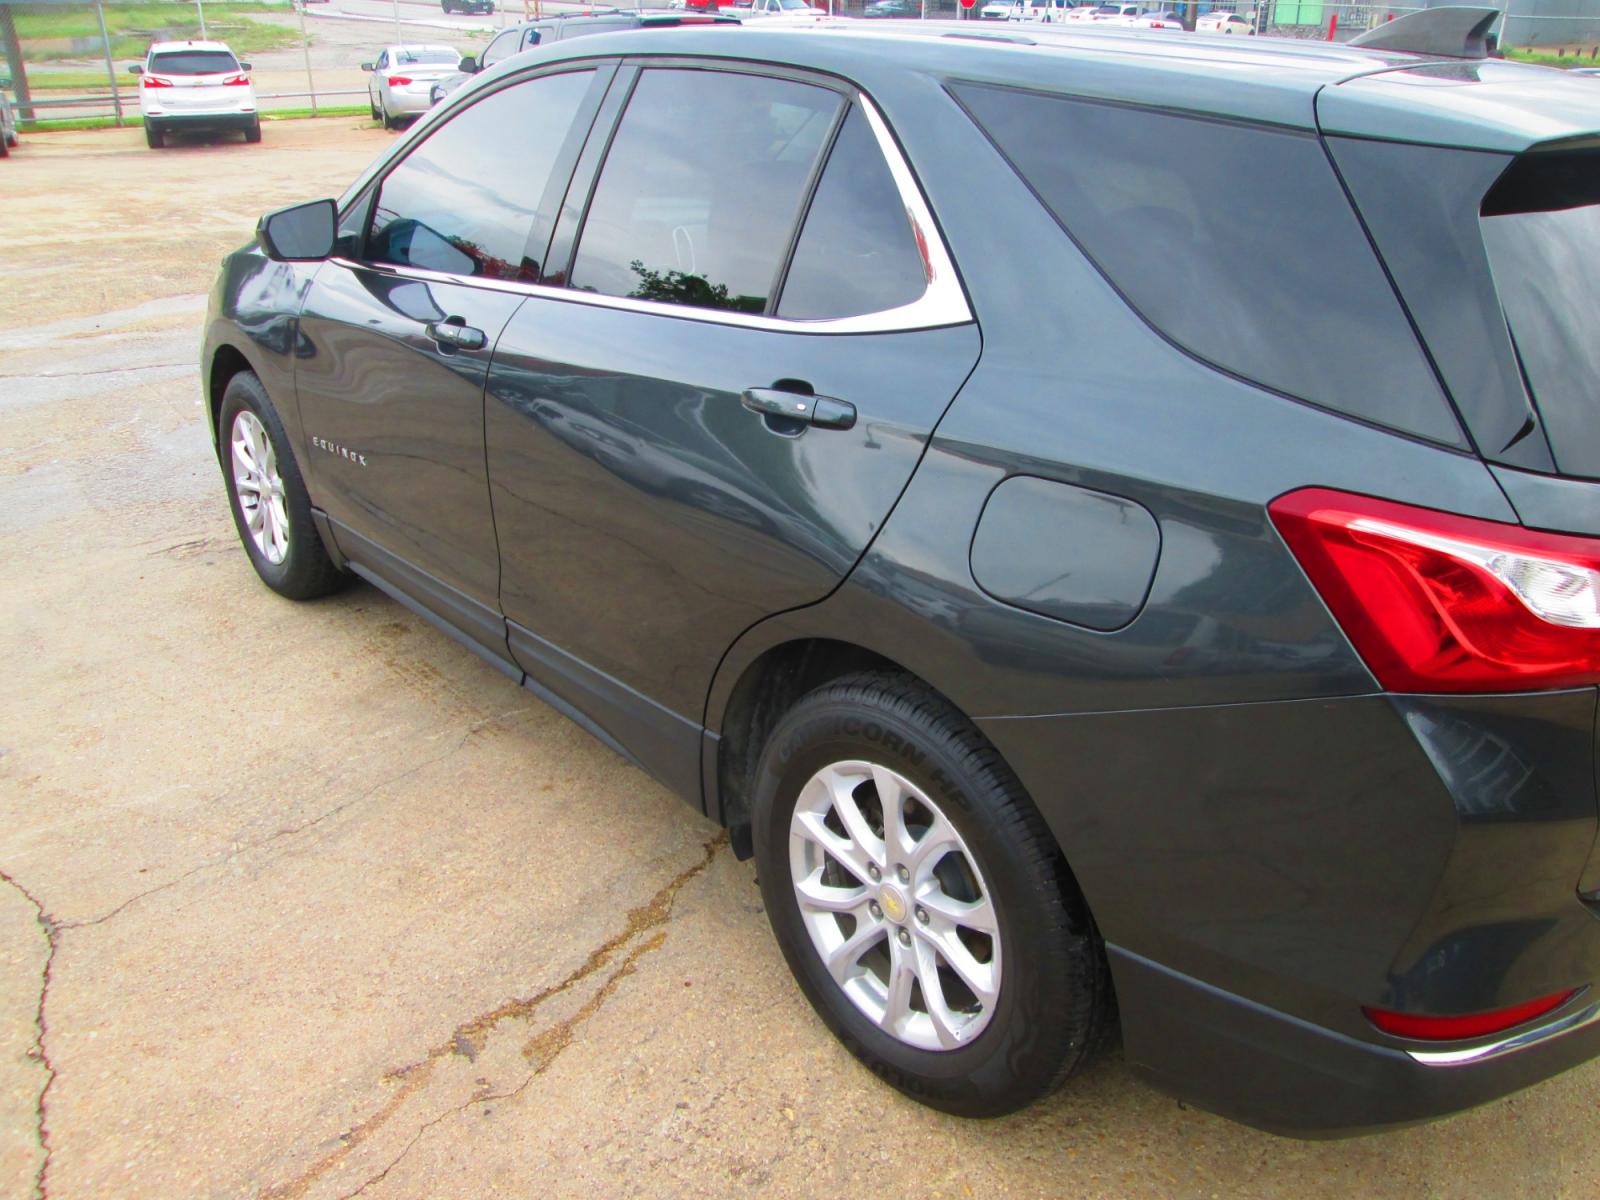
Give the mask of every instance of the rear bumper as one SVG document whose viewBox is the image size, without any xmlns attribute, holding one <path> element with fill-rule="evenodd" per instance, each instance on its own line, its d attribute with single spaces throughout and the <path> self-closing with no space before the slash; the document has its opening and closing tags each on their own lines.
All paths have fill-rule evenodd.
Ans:
<svg viewBox="0 0 1600 1200">
<path fill-rule="evenodd" d="M 1016 771 L 1059 841 L 1110 948 L 1129 1057 L 1141 1073 L 1201 1105 L 1261 1127 L 1307 1136 L 1344 1134 L 1417 1121 L 1482 1103 L 1600 1054 L 1600 1022 L 1552 1035 L 1515 1050 L 1450 1065 L 1426 1065 L 1407 1051 L 1426 1047 L 1380 1034 L 1363 1015 L 1364 1006 L 1432 1017 L 1487 1012 L 1571 989 L 1587 989 L 1532 1028 L 1543 1029 L 1600 998 L 1600 906 L 1590 894 L 1600 881 L 1595 773 L 1596 691 L 1592 688 L 1556 693 L 1473 697 L 1365 695 L 1338 699 L 983 720 L 979 724 Z M 1475 1049 L 1494 1038 L 1431 1046 L 1440 1051 Z"/>
<path fill-rule="evenodd" d="M 1342 1137 L 1418 1123 L 1482 1104 L 1536 1083 L 1600 1055 L 1600 1005 L 1593 987 L 1519 1034 L 1518 1041 L 1478 1039 L 1478 1057 L 1456 1062 L 1418 1060 L 1409 1050 L 1438 1053 L 1439 1047 L 1376 1045 L 1312 1025 L 1165 968 L 1139 956 L 1108 945 L 1124 1027 L 1127 1061 L 1141 1077 L 1206 1109 L 1271 1132 L 1298 1137 Z"/>
<path fill-rule="evenodd" d="M 389 91 L 385 106 L 390 115 L 417 114 L 426 112 L 432 107 L 431 92 L 434 81 L 429 81 L 426 86 L 403 90 L 396 89 Z"/>
<path fill-rule="evenodd" d="M 254 109 L 244 112 L 208 113 L 179 113 L 146 115 L 143 119 L 146 125 L 165 130 L 173 129 L 184 130 L 237 130 L 252 128 L 259 119 L 259 115 Z"/>
</svg>

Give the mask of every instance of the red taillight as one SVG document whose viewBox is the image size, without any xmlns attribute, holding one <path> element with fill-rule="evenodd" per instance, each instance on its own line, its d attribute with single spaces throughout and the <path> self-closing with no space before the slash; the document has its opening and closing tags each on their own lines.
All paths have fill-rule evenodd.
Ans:
<svg viewBox="0 0 1600 1200">
<path fill-rule="evenodd" d="M 250 82 L 249 76 L 241 72 L 222 81 L 224 86 L 248 86 Z"/>
<path fill-rule="evenodd" d="M 1287 494 L 1268 505 L 1273 522 L 1352 643 L 1385 690 L 1405 692 L 1495 692 L 1596 684 L 1600 679 L 1600 541 L 1549 533 L 1312 487 Z"/>
<path fill-rule="evenodd" d="M 142 78 L 141 85 L 144 88 L 169 88 L 175 86 L 170 80 L 147 74 Z"/>
<path fill-rule="evenodd" d="M 392 87 L 409 85 L 413 82 L 410 78 L 402 76 L 389 76 L 387 80 L 388 85 Z"/>
<path fill-rule="evenodd" d="M 1363 1008 L 1364 1015 L 1381 1031 L 1400 1037 L 1423 1040 L 1457 1040 L 1505 1031 L 1559 1008 L 1577 993 L 1575 988 L 1515 1006 L 1476 1014 L 1443 1017 L 1415 1015 L 1374 1008 Z"/>
</svg>

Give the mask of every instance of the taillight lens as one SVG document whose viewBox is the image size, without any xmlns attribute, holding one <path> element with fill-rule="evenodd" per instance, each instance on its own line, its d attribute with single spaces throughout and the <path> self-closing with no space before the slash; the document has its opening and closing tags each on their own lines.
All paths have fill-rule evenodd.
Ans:
<svg viewBox="0 0 1600 1200">
<path fill-rule="evenodd" d="M 1456 1016 L 1424 1016 L 1374 1008 L 1364 1008 L 1363 1012 L 1378 1029 L 1395 1036 L 1423 1040 L 1457 1040 L 1502 1032 L 1546 1014 L 1560 1007 L 1576 994 L 1576 989 L 1570 989 L 1515 1006 L 1486 1012 Z"/>
<path fill-rule="evenodd" d="M 399 76 L 390 76 L 387 80 L 388 85 L 392 87 L 409 85 L 413 82 L 409 77 Z"/>
<path fill-rule="evenodd" d="M 222 81 L 224 86 L 247 86 L 250 82 L 249 76 L 241 72 Z"/>
<path fill-rule="evenodd" d="M 1385 689 L 1402 692 L 1498 692 L 1600 684 L 1600 541 L 1528 530 L 1523 527 L 1455 515 L 1313 487 L 1290 493 L 1269 504 L 1271 519 L 1354 646 Z"/>
<path fill-rule="evenodd" d="M 142 78 L 141 85 L 144 88 L 152 89 L 159 88 L 169 88 L 174 86 L 170 80 L 163 78 L 147 74 Z"/>
</svg>

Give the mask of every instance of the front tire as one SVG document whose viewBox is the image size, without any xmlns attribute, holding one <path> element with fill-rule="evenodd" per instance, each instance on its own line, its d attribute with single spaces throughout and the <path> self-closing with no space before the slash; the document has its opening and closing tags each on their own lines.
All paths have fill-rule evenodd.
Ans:
<svg viewBox="0 0 1600 1200">
<path fill-rule="evenodd" d="M 811 692 L 780 720 L 761 756 L 752 797 L 753 837 L 763 898 L 774 933 L 802 990 L 833 1033 L 869 1068 L 904 1094 L 943 1111 L 977 1117 L 1007 1114 L 1043 1096 L 1080 1068 L 1110 1023 L 1114 1003 L 1103 948 L 1085 904 L 1048 829 L 1008 768 L 964 715 L 912 678 L 887 670 L 848 677 Z"/>
<path fill-rule="evenodd" d="M 284 430 L 259 378 L 247 370 L 232 376 L 225 390 L 218 421 L 219 454 L 237 531 L 256 572 L 264 584 L 290 599 L 308 600 L 332 593 L 348 583 L 348 576 L 333 563 L 312 520 L 310 500 Z"/>
</svg>

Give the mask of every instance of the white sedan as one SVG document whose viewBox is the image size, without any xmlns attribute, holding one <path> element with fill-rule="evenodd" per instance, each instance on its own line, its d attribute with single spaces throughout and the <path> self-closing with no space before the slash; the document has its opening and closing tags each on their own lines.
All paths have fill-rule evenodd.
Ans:
<svg viewBox="0 0 1600 1200">
<path fill-rule="evenodd" d="M 1227 35 L 1251 35 L 1254 31 L 1252 22 L 1247 18 L 1237 13 L 1219 12 L 1214 11 L 1199 17 L 1196 22 L 1196 30 L 1200 32 L 1217 33 Z"/>
<path fill-rule="evenodd" d="M 369 104 L 373 118 L 382 122 L 386 128 L 394 128 L 404 119 L 427 111 L 431 104 L 430 93 L 434 82 L 458 71 L 461 57 L 457 51 L 446 45 L 392 45 L 384 48 L 375 62 L 362 64 L 362 69 L 369 72 Z"/>
</svg>

